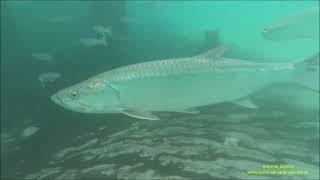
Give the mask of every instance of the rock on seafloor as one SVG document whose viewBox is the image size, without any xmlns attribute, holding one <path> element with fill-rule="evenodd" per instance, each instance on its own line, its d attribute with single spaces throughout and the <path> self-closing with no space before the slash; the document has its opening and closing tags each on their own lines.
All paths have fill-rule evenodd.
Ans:
<svg viewBox="0 0 320 180">
<path fill-rule="evenodd" d="M 193 179 L 197 178 L 206 179 L 218 178 L 259 179 L 287 179 L 289 175 L 269 174 L 277 171 L 302 172 L 306 174 L 290 174 L 291 179 L 306 179 L 319 178 L 319 162 L 314 160 L 317 156 L 317 151 L 308 147 L 308 142 L 301 139 L 290 132 L 295 128 L 294 122 L 290 126 L 286 123 L 287 131 L 281 126 L 275 127 L 267 122 L 261 122 L 257 116 L 253 118 L 261 123 L 237 123 L 233 120 L 238 116 L 226 116 L 217 120 L 218 116 L 212 116 L 212 122 L 208 120 L 208 114 L 204 119 L 201 115 L 187 118 L 183 117 L 154 122 L 146 121 L 139 121 L 132 124 L 129 128 L 111 135 L 101 136 L 94 136 L 99 130 L 93 132 L 92 138 L 78 145 L 66 147 L 52 155 L 51 162 L 44 168 L 25 176 L 26 178 L 51 179 L 103 178 L 134 179 Z M 293 165 L 295 168 L 265 169 L 266 165 Z M 310 138 L 320 138 L 312 133 L 305 133 Z M 277 137 L 278 131 L 281 131 L 282 137 Z"/>
</svg>

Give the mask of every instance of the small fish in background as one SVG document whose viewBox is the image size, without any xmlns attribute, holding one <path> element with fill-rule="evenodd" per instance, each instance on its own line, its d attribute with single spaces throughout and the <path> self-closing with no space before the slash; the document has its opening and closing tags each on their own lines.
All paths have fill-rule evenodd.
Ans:
<svg viewBox="0 0 320 180">
<path fill-rule="evenodd" d="M 78 44 L 85 47 L 89 47 L 102 46 L 109 47 L 105 37 L 106 36 L 102 36 L 101 39 L 95 38 L 82 38 L 80 39 Z"/>
<path fill-rule="evenodd" d="M 100 25 L 97 25 L 93 26 L 93 31 L 94 29 L 95 33 L 105 35 L 103 36 L 107 36 L 111 38 L 112 36 L 112 26 L 105 27 L 105 26 Z"/>
<path fill-rule="evenodd" d="M 45 88 L 47 83 L 51 83 L 55 81 L 62 76 L 60 75 L 62 74 L 55 72 L 44 72 L 46 73 L 42 73 L 38 76 L 38 80 L 41 82 L 41 86 L 44 88 Z"/>
<path fill-rule="evenodd" d="M 19 146 L 19 137 L 17 137 L 14 131 L 7 131 L 1 130 L 0 136 L 1 138 L 0 143 L 1 141 L 1 153 L 10 152 L 16 151 L 20 149 Z"/>
<path fill-rule="evenodd" d="M 54 60 L 52 59 L 54 59 L 52 54 L 48 52 L 40 52 L 36 53 L 32 53 L 32 55 L 31 55 L 34 59 L 45 62 L 50 63 Z"/>
<path fill-rule="evenodd" d="M 264 28 L 262 34 L 265 39 L 276 41 L 282 41 L 300 39 L 313 39 L 318 40 L 319 38 L 319 8 L 318 6 L 316 7 L 310 8 L 287 17 L 280 19 L 279 20 Z"/>
<path fill-rule="evenodd" d="M 40 128 L 35 126 L 30 126 L 26 128 L 22 131 L 21 136 L 24 138 L 34 135 Z"/>
<path fill-rule="evenodd" d="M 15 141 L 16 139 L 13 134 L 6 132 L 1 132 L 0 136 L 1 138 L 1 145 L 11 143 Z"/>
</svg>

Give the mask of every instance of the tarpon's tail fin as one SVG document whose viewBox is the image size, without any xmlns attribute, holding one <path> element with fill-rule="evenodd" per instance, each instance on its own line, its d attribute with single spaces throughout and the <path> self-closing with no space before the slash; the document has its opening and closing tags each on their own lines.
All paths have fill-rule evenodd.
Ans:
<svg viewBox="0 0 320 180">
<path fill-rule="evenodd" d="M 299 84 L 309 89 L 318 93 L 319 93 L 319 51 L 318 53 L 306 59 L 295 63 L 296 71 L 294 80 Z"/>
</svg>

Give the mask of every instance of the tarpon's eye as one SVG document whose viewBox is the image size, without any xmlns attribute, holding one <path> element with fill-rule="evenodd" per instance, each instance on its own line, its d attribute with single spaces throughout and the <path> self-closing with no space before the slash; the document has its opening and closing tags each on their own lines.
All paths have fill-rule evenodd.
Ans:
<svg viewBox="0 0 320 180">
<path fill-rule="evenodd" d="M 77 91 L 71 91 L 70 94 L 70 98 L 74 99 L 78 99 L 79 95 Z"/>
</svg>

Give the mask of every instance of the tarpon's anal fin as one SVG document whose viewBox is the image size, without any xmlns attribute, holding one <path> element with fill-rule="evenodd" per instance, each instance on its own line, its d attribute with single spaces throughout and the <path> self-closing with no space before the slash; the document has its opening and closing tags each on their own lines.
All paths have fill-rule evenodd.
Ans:
<svg viewBox="0 0 320 180">
<path fill-rule="evenodd" d="M 123 113 L 129 116 L 141 119 L 152 120 L 160 120 L 160 118 L 152 113 L 150 112 L 145 111 L 131 110 L 122 110 L 122 114 Z"/>
<path fill-rule="evenodd" d="M 194 114 L 198 114 L 201 112 L 199 110 L 192 108 L 188 108 L 190 109 L 180 110 L 175 112 L 184 113 Z"/>
<path fill-rule="evenodd" d="M 245 99 L 240 99 L 232 102 L 234 103 L 247 108 L 253 109 L 258 108 L 258 106 L 248 98 L 243 98 Z"/>
<path fill-rule="evenodd" d="M 311 90 L 316 93 L 319 94 L 319 80 L 320 82 L 319 78 L 320 66 L 319 68 L 320 62 L 320 55 L 318 51 L 317 53 L 312 56 L 307 58 L 303 60 L 296 61 L 295 66 L 296 67 L 295 69 L 296 73 L 294 75 L 294 81 L 299 85 L 307 89 Z"/>
<path fill-rule="evenodd" d="M 196 56 L 197 58 L 212 59 L 216 59 L 222 56 L 224 53 L 228 48 L 228 46 L 222 46 L 224 47 L 214 48 L 209 50 L 203 53 Z"/>
</svg>

